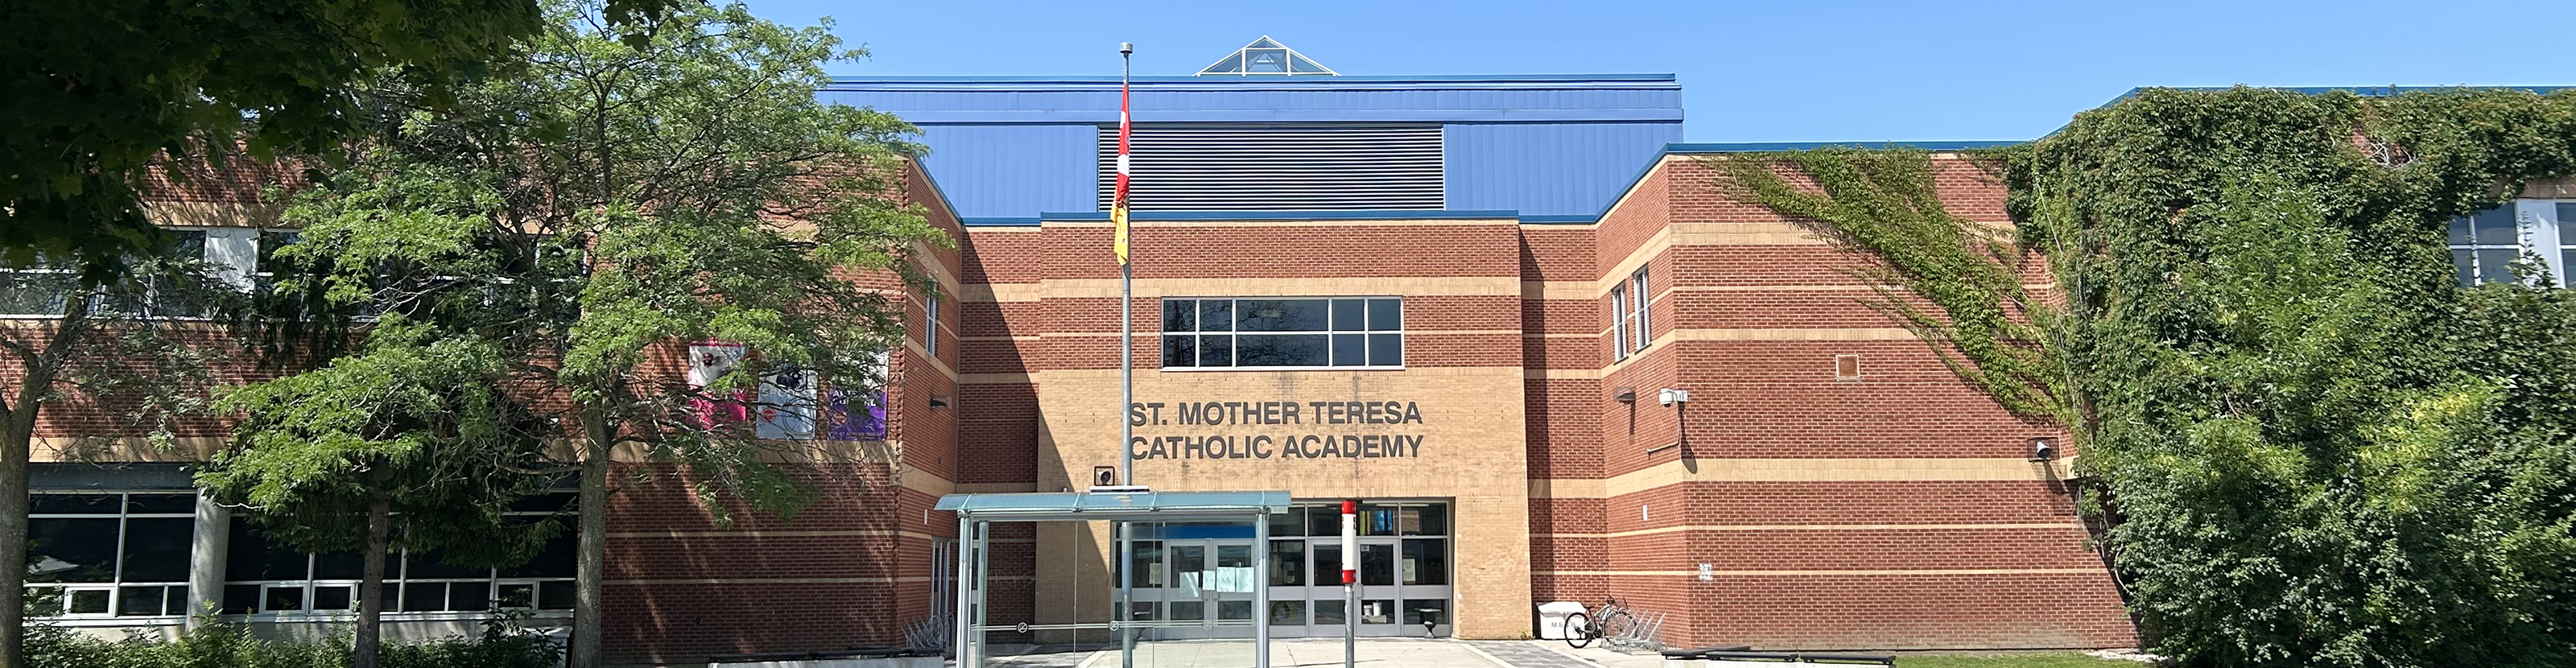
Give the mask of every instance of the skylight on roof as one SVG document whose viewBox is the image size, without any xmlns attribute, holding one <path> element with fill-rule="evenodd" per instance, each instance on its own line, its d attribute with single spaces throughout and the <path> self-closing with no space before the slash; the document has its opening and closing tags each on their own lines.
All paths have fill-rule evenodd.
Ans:
<svg viewBox="0 0 2576 668">
<path fill-rule="evenodd" d="M 1266 36 L 1264 36 L 1200 71 L 1197 75 L 1280 75 L 1284 76 L 1303 75 L 1319 75 L 1332 76 L 1338 74 Z"/>
</svg>

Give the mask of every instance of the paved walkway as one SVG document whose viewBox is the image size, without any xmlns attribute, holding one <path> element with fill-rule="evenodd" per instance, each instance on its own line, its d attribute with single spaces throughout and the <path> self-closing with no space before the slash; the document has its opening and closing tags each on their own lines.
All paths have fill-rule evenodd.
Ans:
<svg viewBox="0 0 2576 668">
<path fill-rule="evenodd" d="M 1361 639 L 1355 648 L 1357 668 L 1661 668 L 1659 655 L 1635 655 L 1595 648 L 1572 650 L 1559 641 L 1470 641 L 1385 638 Z M 1138 646 L 1135 668 L 1246 668 L 1252 664 L 1252 645 L 1248 639 L 1149 642 Z M 1018 648 L 1017 653 L 994 655 L 991 668 L 1122 668 L 1119 650 L 1087 650 L 1060 646 L 1048 648 Z M 1338 668 L 1343 662 L 1343 643 L 1338 639 L 1286 639 L 1272 642 L 1272 668 Z"/>
</svg>

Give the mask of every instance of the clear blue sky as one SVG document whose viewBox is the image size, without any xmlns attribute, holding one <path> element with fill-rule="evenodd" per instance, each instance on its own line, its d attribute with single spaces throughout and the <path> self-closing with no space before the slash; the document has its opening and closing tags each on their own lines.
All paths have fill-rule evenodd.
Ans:
<svg viewBox="0 0 2576 668">
<path fill-rule="evenodd" d="M 859 75 L 1115 75 L 1118 41 L 1135 42 L 1137 75 L 1186 75 L 1265 33 L 1342 74 L 1675 73 L 1684 87 L 1687 141 L 1702 142 L 2028 139 L 2055 129 L 2074 115 L 2138 86 L 2576 85 L 2576 63 L 2559 3 L 2433 2 L 1981 2 L 1492 0 L 1487 2 L 1311 1 L 1149 3 L 1079 0 L 1031 2 L 748 0 L 756 15 L 805 26 L 828 14 L 839 19 L 834 32 L 875 52 L 871 60 L 833 65 L 835 73 Z"/>
</svg>

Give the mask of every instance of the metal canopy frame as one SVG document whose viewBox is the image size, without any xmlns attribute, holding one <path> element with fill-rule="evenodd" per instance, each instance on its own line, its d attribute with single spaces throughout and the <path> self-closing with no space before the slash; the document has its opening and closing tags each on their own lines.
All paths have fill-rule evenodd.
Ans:
<svg viewBox="0 0 2576 668">
<path fill-rule="evenodd" d="M 1047 493 L 955 494 L 941 497 L 933 509 L 958 514 L 958 584 L 954 643 L 958 668 L 981 668 L 985 661 L 986 611 L 985 600 L 991 524 L 1001 522 L 1111 521 L 1120 547 L 1113 558 L 1124 559 L 1129 550 L 1129 525 L 1138 522 L 1245 522 L 1254 529 L 1254 667 L 1270 668 L 1268 516 L 1290 512 L 1291 494 L 1285 491 L 1103 491 Z M 1133 668 L 1136 629 L 1126 594 L 1133 585 L 1131 568 L 1122 563 L 1112 566 L 1120 575 L 1112 626 L 1121 640 L 1123 664 Z"/>
</svg>

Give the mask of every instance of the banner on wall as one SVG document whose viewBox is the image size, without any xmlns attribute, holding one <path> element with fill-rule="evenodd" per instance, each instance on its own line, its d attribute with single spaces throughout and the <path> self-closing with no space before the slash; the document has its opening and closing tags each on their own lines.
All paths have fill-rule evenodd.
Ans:
<svg viewBox="0 0 2576 668">
<path fill-rule="evenodd" d="M 690 422 L 700 428 L 712 428 L 723 425 L 738 424 L 749 419 L 748 408 L 749 392 L 738 390 L 719 393 L 707 393 L 704 388 L 733 370 L 745 356 L 746 348 L 742 345 L 711 341 L 702 341 L 689 345 L 686 380 L 694 395 L 688 401 Z"/>
</svg>

